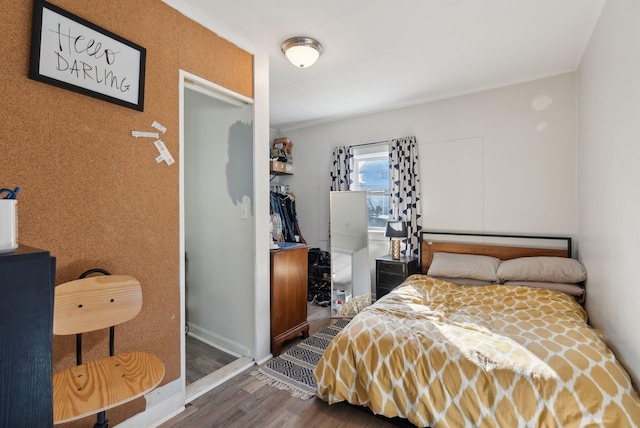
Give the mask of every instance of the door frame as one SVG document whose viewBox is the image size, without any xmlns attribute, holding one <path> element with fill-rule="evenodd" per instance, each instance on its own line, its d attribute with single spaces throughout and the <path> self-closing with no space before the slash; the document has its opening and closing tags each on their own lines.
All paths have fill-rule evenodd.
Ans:
<svg viewBox="0 0 640 428">
<path fill-rule="evenodd" d="M 254 99 L 242 95 L 202 78 L 180 69 L 179 74 L 179 225 L 180 323 L 180 364 L 181 392 L 185 398 L 185 404 L 200 396 L 257 361 L 261 362 L 269 358 L 271 354 L 265 355 L 265 350 L 269 350 L 269 291 L 268 238 L 266 234 L 268 230 L 268 144 L 256 144 L 256 142 L 267 141 L 269 137 L 268 120 L 268 60 L 257 54 L 254 58 Z M 231 370 L 225 370 L 222 376 L 213 376 L 210 381 L 201 382 L 196 391 L 186 391 L 186 341 L 183 329 L 186 324 L 186 297 L 185 234 L 184 159 L 185 131 L 184 133 L 185 114 L 184 95 L 186 88 L 228 103 L 233 106 L 245 106 L 254 104 L 254 130 L 253 153 L 254 165 L 265 165 L 264 172 L 254 166 L 254 195 L 256 243 L 255 254 L 256 265 L 254 275 L 255 284 L 254 333 L 254 344 L 250 358 L 245 358 Z M 266 71 L 267 79 L 257 79 L 256 75 Z M 264 216 L 256 214 L 264 212 Z"/>
</svg>

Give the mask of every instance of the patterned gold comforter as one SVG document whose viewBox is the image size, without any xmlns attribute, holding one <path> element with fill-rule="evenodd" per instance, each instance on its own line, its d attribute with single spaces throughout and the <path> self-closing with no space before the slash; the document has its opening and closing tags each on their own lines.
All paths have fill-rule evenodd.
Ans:
<svg viewBox="0 0 640 428">
<path fill-rule="evenodd" d="M 640 425 L 640 400 L 632 388 L 628 375 L 617 362 L 600 335 L 586 324 L 586 312 L 571 297 L 555 291 L 515 286 L 494 285 L 477 287 L 464 287 L 414 274 L 405 284 L 361 312 L 333 339 L 316 368 L 317 396 L 331 404 L 345 400 L 350 403 L 367 407 L 377 414 L 407 418 L 417 426 L 449 427 L 594 426 L 627 427 Z"/>
</svg>

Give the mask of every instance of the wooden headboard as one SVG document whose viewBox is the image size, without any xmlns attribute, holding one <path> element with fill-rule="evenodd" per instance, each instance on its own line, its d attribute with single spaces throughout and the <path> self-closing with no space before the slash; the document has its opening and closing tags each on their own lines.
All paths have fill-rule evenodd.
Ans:
<svg viewBox="0 0 640 428">
<path fill-rule="evenodd" d="M 471 233 L 460 233 L 425 231 L 421 235 L 421 271 L 426 274 L 428 270 L 435 252 L 443 252 L 464 254 L 485 255 L 505 260 L 522 257 L 546 256 L 565 257 L 571 257 L 571 237 L 551 237 L 516 235 L 506 235 Z M 528 242 L 536 244 L 528 244 Z"/>
</svg>

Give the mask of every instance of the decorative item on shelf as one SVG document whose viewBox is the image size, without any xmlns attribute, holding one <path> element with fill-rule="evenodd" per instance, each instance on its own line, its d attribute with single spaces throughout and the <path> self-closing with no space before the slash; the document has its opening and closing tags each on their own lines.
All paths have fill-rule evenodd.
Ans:
<svg viewBox="0 0 640 428">
<path fill-rule="evenodd" d="M 270 172 L 278 174 L 293 174 L 292 148 L 292 144 L 288 138 L 283 137 L 274 139 L 270 152 Z"/>
<path fill-rule="evenodd" d="M 408 234 L 407 226 L 405 222 L 401 221 L 388 221 L 385 233 L 385 237 L 391 238 L 391 253 L 392 259 L 396 260 L 400 260 L 400 242 L 402 238 L 407 238 Z"/>
<path fill-rule="evenodd" d="M 300 68 L 306 68 L 312 65 L 316 62 L 323 50 L 322 45 L 316 40 L 310 37 L 301 36 L 297 36 L 285 40 L 281 45 L 281 50 L 290 62 L 294 65 Z"/>
<path fill-rule="evenodd" d="M 0 253 L 12 252 L 18 248 L 17 195 L 20 190 L 20 186 L 13 189 L 7 188 L 0 189 Z"/>
<path fill-rule="evenodd" d="M 285 157 L 287 162 L 292 160 L 292 149 L 293 145 L 288 138 L 277 138 L 273 141 L 271 157 Z"/>
</svg>

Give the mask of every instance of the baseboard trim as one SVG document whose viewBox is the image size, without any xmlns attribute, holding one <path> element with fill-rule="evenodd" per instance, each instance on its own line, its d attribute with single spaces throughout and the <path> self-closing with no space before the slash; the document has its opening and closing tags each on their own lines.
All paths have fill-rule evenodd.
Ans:
<svg viewBox="0 0 640 428">
<path fill-rule="evenodd" d="M 255 365 L 255 361 L 248 357 L 242 357 L 229 364 L 202 378 L 197 381 L 186 386 L 186 397 L 185 404 L 194 400 L 247 369 Z"/>
<path fill-rule="evenodd" d="M 221 336 L 193 323 L 189 322 L 188 325 L 189 331 L 188 335 L 193 337 L 218 349 L 226 353 L 239 358 L 251 354 L 250 349 L 244 345 L 227 338 Z"/>
<path fill-rule="evenodd" d="M 259 361 L 258 361 L 255 363 L 259 366 L 265 363 L 271 359 L 273 358 L 273 354 L 269 353 L 267 356 Z"/>
<path fill-rule="evenodd" d="M 177 379 L 156 389 L 145 395 L 147 406 L 144 411 L 133 416 L 117 425 L 117 428 L 131 428 L 146 427 L 153 428 L 158 426 L 184 411 L 185 397 L 182 381 L 182 379 Z"/>
</svg>

